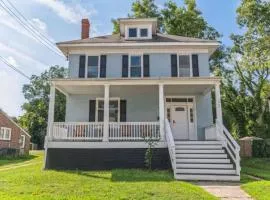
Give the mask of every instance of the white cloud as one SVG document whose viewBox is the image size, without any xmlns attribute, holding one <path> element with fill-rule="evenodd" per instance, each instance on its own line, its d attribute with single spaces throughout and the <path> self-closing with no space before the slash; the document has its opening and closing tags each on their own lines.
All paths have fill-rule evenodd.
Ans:
<svg viewBox="0 0 270 200">
<path fill-rule="evenodd" d="M 39 72 L 45 69 L 48 65 L 45 64 L 33 58 L 29 55 L 20 51 L 5 44 L 0 42 L 0 52 L 4 52 L 10 54 L 11 54 L 18 57 L 24 61 L 31 62 L 37 71 Z"/>
<path fill-rule="evenodd" d="M 1 24 L 17 32 L 18 33 L 28 37 L 31 39 L 33 39 L 37 42 L 41 42 L 39 40 L 34 37 L 32 33 L 31 33 L 27 30 L 18 22 L 7 13 L 7 12 L 0 10 L 0 24 Z M 33 24 L 31 25 L 37 28 L 42 34 L 50 40 L 50 41 L 55 42 L 53 38 L 50 36 L 49 35 L 47 31 L 47 25 L 45 22 L 38 18 L 33 18 L 27 21 Z M 41 35 L 39 34 L 38 34 L 39 36 Z M 34 32 L 36 32 L 35 30 Z"/>
<path fill-rule="evenodd" d="M 1 94 L 0 103 L 0 107 L 10 115 L 13 116 L 19 116 L 22 112 L 21 108 L 20 107 L 23 103 L 24 102 L 24 98 L 22 92 L 22 85 L 28 82 L 22 82 L 22 81 L 18 75 L 10 69 L 1 67 L 0 70 L 0 89 L 2 96 Z"/>
<path fill-rule="evenodd" d="M 53 11 L 60 17 L 66 21 L 66 22 L 73 23 L 79 23 L 81 19 L 97 13 L 98 12 L 94 9 L 86 9 L 81 6 L 78 2 L 76 3 L 67 4 L 60 0 L 56 1 L 57 0 L 33 0 L 36 1 L 36 2 L 48 7 Z"/>
<path fill-rule="evenodd" d="M 5 59 L 10 63 L 10 64 L 16 67 L 18 66 L 17 61 L 13 58 L 15 57 L 9 56 Z"/>
<path fill-rule="evenodd" d="M 36 27 L 41 31 L 45 33 L 47 32 L 47 24 L 38 18 L 34 18 L 30 20 L 30 23 L 34 26 Z"/>
</svg>

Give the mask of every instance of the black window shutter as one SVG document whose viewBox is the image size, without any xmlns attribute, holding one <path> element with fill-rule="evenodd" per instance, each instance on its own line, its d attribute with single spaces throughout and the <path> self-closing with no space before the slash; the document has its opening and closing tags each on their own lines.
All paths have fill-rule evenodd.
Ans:
<svg viewBox="0 0 270 200">
<path fill-rule="evenodd" d="M 84 55 L 80 55 L 79 62 L 79 78 L 84 78 L 85 76 L 85 68 L 86 56 Z"/>
<path fill-rule="evenodd" d="M 128 77 L 128 55 L 123 55 L 122 58 L 122 77 Z"/>
<path fill-rule="evenodd" d="M 126 100 L 120 100 L 120 122 L 126 122 L 126 110 L 127 104 Z"/>
<path fill-rule="evenodd" d="M 177 55 L 176 54 L 172 54 L 171 57 L 171 76 L 173 77 L 177 77 L 178 75 L 177 59 Z"/>
<path fill-rule="evenodd" d="M 106 76 L 106 55 L 101 55 L 100 60 L 100 76 L 101 78 L 105 78 Z"/>
<path fill-rule="evenodd" d="M 199 75 L 199 67 L 198 56 L 199 55 L 196 54 L 192 55 L 192 65 L 193 75 L 194 77 L 198 77 Z"/>
<path fill-rule="evenodd" d="M 89 103 L 89 122 L 95 122 L 95 118 L 96 106 L 96 100 L 90 100 Z"/>
<path fill-rule="evenodd" d="M 149 55 L 143 55 L 143 77 L 149 77 L 150 75 L 150 64 Z"/>
</svg>

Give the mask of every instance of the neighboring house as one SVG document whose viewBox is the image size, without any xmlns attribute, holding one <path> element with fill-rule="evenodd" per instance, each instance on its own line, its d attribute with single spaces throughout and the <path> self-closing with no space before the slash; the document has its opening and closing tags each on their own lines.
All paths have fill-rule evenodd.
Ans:
<svg viewBox="0 0 270 200">
<path fill-rule="evenodd" d="M 157 32 L 157 20 L 152 18 L 142 19 L 135 19 L 125 18 L 119 19 L 120 27 L 120 34 L 102 36 L 89 38 L 89 29 L 90 25 L 87 19 L 82 19 L 82 39 L 57 43 L 58 47 L 69 60 L 69 78 L 51 80 L 51 86 L 47 135 L 45 141 L 45 149 L 46 153 L 45 168 L 51 169 L 92 169 L 96 170 L 118 168 L 144 168 L 144 157 L 147 146 L 144 140 L 150 138 L 158 141 L 154 149 L 152 166 L 157 169 L 172 168 L 176 179 L 193 180 L 240 180 L 239 147 L 223 124 L 220 94 L 220 77 L 210 77 L 209 56 L 218 48 L 219 43 L 215 41 L 162 34 Z M 54 122 L 54 106 L 56 89 L 66 95 L 66 115 L 65 122 Z M 211 90 L 215 90 L 216 124 L 213 123 Z"/>
<path fill-rule="evenodd" d="M 15 122 L 7 115 L 4 111 L 0 110 L 0 150 L 7 149 L 16 149 L 19 154 L 29 154 L 30 142 L 30 140 L 31 136 Z"/>
</svg>

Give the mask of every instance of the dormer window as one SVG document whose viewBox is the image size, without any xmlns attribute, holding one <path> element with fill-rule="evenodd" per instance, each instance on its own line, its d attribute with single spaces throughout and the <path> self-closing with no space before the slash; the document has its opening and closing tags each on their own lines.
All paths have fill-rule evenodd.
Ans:
<svg viewBox="0 0 270 200">
<path fill-rule="evenodd" d="M 140 31 L 140 37 L 148 37 L 148 29 L 146 28 L 141 28 Z"/>
<path fill-rule="evenodd" d="M 151 39 L 152 36 L 151 25 L 147 26 L 149 25 L 141 25 L 133 26 L 135 25 L 129 26 L 130 25 L 126 26 L 126 32 L 125 37 L 126 39 L 135 40 L 142 39 L 140 40 L 147 39 Z"/>
<path fill-rule="evenodd" d="M 137 36 L 137 28 L 129 28 L 129 37 L 132 38 L 136 38 Z"/>
</svg>

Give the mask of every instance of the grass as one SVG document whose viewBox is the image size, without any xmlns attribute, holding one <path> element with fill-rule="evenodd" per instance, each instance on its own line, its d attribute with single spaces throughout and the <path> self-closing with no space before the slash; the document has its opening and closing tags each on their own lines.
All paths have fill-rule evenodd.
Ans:
<svg viewBox="0 0 270 200">
<path fill-rule="evenodd" d="M 244 159 L 241 164 L 242 168 L 241 173 L 241 177 L 242 189 L 243 189 L 256 200 L 269 200 L 270 198 L 270 158 L 253 158 L 249 159 Z M 257 180 L 252 177 L 257 177 L 261 179 L 263 180 Z"/>
<path fill-rule="evenodd" d="M 171 172 L 167 171 L 148 171 L 131 169 L 125 170 L 99 171 L 68 171 L 42 170 L 42 164 L 43 154 L 38 153 L 31 161 L 27 161 L 28 166 L 24 166 L 24 162 L 19 164 L 23 166 L 12 170 L 12 166 L 18 167 L 18 164 L 4 166 L 0 167 L 0 199 L 21 200 L 34 200 L 39 199 L 46 200 L 57 199 L 61 200 L 96 199 L 120 199 L 124 200 L 137 199 L 162 199 L 166 200 L 175 199 L 181 200 L 182 199 L 216 199 L 216 198 L 197 186 L 187 183 L 174 180 Z"/>
<path fill-rule="evenodd" d="M 37 156 L 34 155 L 24 155 L 26 156 L 10 157 L 0 157 L 0 166 L 2 166 L 6 165 L 19 163 L 33 159 Z"/>
</svg>

